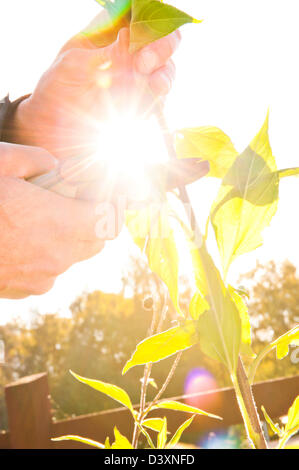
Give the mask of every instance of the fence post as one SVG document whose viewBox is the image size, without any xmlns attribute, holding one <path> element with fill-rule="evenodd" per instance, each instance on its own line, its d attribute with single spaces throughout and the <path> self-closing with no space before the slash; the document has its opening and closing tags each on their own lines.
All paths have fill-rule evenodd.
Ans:
<svg viewBox="0 0 299 470">
<path fill-rule="evenodd" d="M 5 387 L 5 394 L 8 417 L 8 422 L 10 434 L 10 449 L 45 449 L 50 448 L 51 444 L 50 438 L 51 412 L 49 397 L 48 381 L 48 377 L 46 373 L 42 373 L 23 378 Z"/>
</svg>

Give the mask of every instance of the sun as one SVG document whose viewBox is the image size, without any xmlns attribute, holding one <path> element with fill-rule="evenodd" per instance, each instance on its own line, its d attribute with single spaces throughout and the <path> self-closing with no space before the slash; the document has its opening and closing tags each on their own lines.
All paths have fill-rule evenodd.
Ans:
<svg viewBox="0 0 299 470">
<path fill-rule="evenodd" d="M 149 180 L 150 168 L 163 163 L 167 161 L 167 155 L 163 135 L 155 118 L 153 117 L 145 119 L 140 117 L 132 116 L 128 114 L 115 117 L 99 127 L 98 140 L 96 158 L 106 164 L 108 179 L 112 182 L 116 180 L 129 182 L 131 189 L 138 193 L 144 194 L 149 191 L 150 182 Z"/>
</svg>

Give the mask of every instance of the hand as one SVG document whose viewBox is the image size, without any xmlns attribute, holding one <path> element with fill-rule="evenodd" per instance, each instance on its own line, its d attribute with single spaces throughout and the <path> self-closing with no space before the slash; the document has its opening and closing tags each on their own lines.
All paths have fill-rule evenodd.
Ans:
<svg viewBox="0 0 299 470">
<path fill-rule="evenodd" d="M 77 36 L 64 47 L 49 70 L 42 76 L 32 96 L 23 102 L 19 107 L 15 117 L 13 142 L 35 145 L 45 148 L 58 158 L 66 158 L 76 155 L 84 155 L 92 152 L 98 139 L 99 125 L 123 110 L 152 110 L 155 99 L 168 93 L 175 71 L 171 57 L 180 42 L 180 33 L 176 32 L 152 44 L 132 55 L 128 53 L 129 39 L 129 29 L 123 28 L 119 33 L 116 41 L 106 47 L 98 48 L 84 36 Z"/>
<path fill-rule="evenodd" d="M 9 298 L 22 298 L 32 295 L 42 294 L 50 290 L 57 276 L 65 271 L 75 263 L 93 256 L 103 248 L 105 240 L 96 238 L 96 228 L 99 217 L 94 204 L 86 201 L 64 198 L 35 186 L 20 178 L 29 178 L 52 170 L 56 165 L 55 159 L 44 149 L 0 143 L 0 297 Z"/>
</svg>

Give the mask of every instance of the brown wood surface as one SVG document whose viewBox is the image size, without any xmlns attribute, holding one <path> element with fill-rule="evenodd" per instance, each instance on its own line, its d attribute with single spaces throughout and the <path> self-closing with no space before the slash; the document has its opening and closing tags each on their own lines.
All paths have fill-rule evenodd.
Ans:
<svg viewBox="0 0 299 470">
<path fill-rule="evenodd" d="M 33 449 L 42 448 L 83 448 L 88 447 L 76 442 L 51 442 L 50 438 L 68 434 L 79 435 L 103 442 L 108 435 L 113 440 L 113 429 L 115 425 L 124 435 L 131 436 L 134 428 L 130 412 L 124 407 L 55 422 L 51 420 L 47 374 L 39 374 L 34 376 L 27 377 L 7 386 L 5 391 L 9 424 L 9 432 L 0 433 L 0 449 L 11 448 Z M 191 426 L 187 432 L 197 434 L 222 429 L 242 422 L 233 388 L 226 388 L 189 396 L 175 397 L 171 399 L 198 405 L 202 404 L 202 408 L 224 418 L 220 421 L 201 416 L 196 417 Z M 271 417 L 277 418 L 286 414 L 291 404 L 299 393 L 299 376 L 277 379 L 254 384 L 253 390 L 259 412 L 263 404 Z M 166 416 L 168 420 L 169 431 L 174 431 L 190 414 L 168 410 L 154 410 L 150 416 Z"/>
</svg>

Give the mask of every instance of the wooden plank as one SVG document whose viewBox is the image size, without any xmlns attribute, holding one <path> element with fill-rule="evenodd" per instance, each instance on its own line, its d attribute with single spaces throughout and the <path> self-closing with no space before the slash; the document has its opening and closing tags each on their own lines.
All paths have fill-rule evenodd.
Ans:
<svg viewBox="0 0 299 470">
<path fill-rule="evenodd" d="M 3 432 L 5 431 L 1 432 L 0 433 L 0 449 L 9 449 L 10 447 L 10 433 L 8 432 Z"/>
<path fill-rule="evenodd" d="M 43 373 L 23 378 L 5 387 L 5 393 L 8 416 L 8 420 L 10 435 L 10 449 L 36 449 L 49 448 L 51 444 L 50 439 L 50 434 L 51 416 L 47 374 Z"/>
<path fill-rule="evenodd" d="M 69 434 L 79 435 L 103 442 L 108 435 L 113 440 L 113 429 L 115 425 L 125 436 L 131 436 L 133 431 L 133 421 L 130 412 L 122 407 L 116 409 L 52 423 L 50 434 L 54 437 Z M 192 404 L 209 403 L 208 407 L 201 406 L 208 411 L 222 417 L 224 421 L 220 421 L 202 416 L 197 416 L 187 431 L 193 433 L 206 433 L 210 431 L 216 431 L 242 422 L 234 391 L 231 387 L 193 395 L 171 398 L 176 400 Z M 284 415 L 299 392 L 299 376 L 277 379 L 255 384 L 253 389 L 258 410 L 264 405 L 272 417 L 276 418 Z M 173 432 L 184 420 L 188 418 L 190 414 L 166 410 L 154 410 L 150 416 L 167 416 L 169 430 Z M 85 448 L 84 444 L 67 442 L 52 442 L 52 448 Z"/>
</svg>

